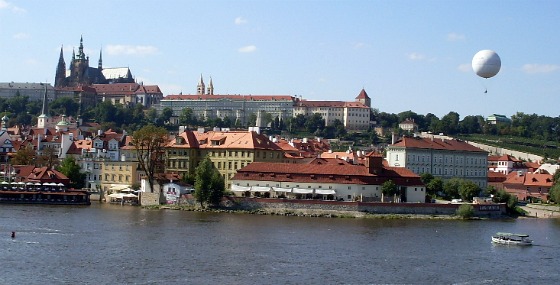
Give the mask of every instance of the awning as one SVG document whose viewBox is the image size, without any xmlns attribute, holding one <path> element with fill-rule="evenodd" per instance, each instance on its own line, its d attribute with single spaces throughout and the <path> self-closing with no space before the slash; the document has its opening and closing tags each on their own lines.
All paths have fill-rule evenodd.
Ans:
<svg viewBox="0 0 560 285">
<path fill-rule="evenodd" d="M 271 189 L 271 187 L 256 186 L 252 186 L 251 188 L 251 192 L 269 192 Z"/>
<path fill-rule="evenodd" d="M 293 191 L 292 192 L 296 194 L 311 194 L 313 193 L 313 189 L 294 188 L 293 187 Z"/>
<path fill-rule="evenodd" d="M 241 186 L 233 184 L 231 187 L 231 191 L 236 192 L 243 192 L 250 191 L 251 187 Z"/>
<path fill-rule="evenodd" d="M 108 197 L 113 198 L 122 199 L 124 195 L 125 194 L 119 193 L 115 193 L 108 195 Z"/>
<path fill-rule="evenodd" d="M 328 195 L 335 195 L 336 193 L 336 191 L 335 190 L 327 189 L 329 190 L 325 189 L 316 189 L 315 192 L 315 194 Z"/>
<path fill-rule="evenodd" d="M 126 194 L 123 194 L 123 197 L 130 198 L 138 198 L 138 196 L 134 194 L 130 193 Z"/>
<path fill-rule="evenodd" d="M 131 186 L 129 185 L 115 184 L 111 184 L 110 188 L 108 189 L 116 191 L 128 188 Z"/>
<path fill-rule="evenodd" d="M 273 191 L 278 192 L 283 192 L 288 193 L 292 192 L 292 188 L 288 188 L 276 187 L 272 187 Z"/>
</svg>

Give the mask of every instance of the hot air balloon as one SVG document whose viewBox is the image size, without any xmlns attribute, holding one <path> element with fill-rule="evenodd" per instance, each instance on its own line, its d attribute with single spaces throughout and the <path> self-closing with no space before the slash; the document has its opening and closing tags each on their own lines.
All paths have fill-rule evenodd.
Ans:
<svg viewBox="0 0 560 285">
<path fill-rule="evenodd" d="M 481 50 L 475 54 L 472 60 L 472 67 L 474 72 L 479 76 L 483 78 L 490 78 L 496 75 L 499 71 L 501 67 L 501 60 L 497 53 L 491 50 Z"/>
</svg>

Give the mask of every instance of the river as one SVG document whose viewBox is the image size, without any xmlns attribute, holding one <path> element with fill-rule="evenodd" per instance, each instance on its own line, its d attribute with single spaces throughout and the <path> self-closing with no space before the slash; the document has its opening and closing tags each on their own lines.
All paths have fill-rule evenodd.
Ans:
<svg viewBox="0 0 560 285">
<path fill-rule="evenodd" d="M 560 250 L 560 219 L 534 219 L 467 221 L 447 220 L 319 218 L 195 212 L 167 210 L 149 210 L 138 207 L 94 203 L 85 207 L 26 205 L 0 205 L 0 261 L 2 265 L 0 284 L 381 284 L 556 284 L 560 278 L 557 261 Z M 529 233 L 535 242 L 533 247 L 522 247 L 491 245 L 490 236 L 497 231 Z M 16 238 L 9 237 L 12 231 L 16 232 Z"/>
</svg>

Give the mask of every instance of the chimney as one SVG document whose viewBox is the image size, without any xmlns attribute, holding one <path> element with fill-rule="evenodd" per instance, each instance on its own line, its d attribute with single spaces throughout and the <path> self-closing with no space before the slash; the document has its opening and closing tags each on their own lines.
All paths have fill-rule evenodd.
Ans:
<svg viewBox="0 0 560 285">
<path fill-rule="evenodd" d="M 366 166 L 368 170 L 368 173 L 378 175 L 382 173 L 383 169 L 383 157 L 378 155 L 371 155 L 366 157 Z"/>
</svg>

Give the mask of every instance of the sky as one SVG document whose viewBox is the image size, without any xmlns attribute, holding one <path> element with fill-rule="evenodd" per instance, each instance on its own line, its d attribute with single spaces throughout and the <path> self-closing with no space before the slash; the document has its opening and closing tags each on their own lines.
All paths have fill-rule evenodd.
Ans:
<svg viewBox="0 0 560 285">
<path fill-rule="evenodd" d="M 410 110 L 419 114 L 433 113 L 440 118 L 453 110 L 461 116 L 500 114 L 510 116 L 518 112 L 556 117 L 560 115 L 560 19 L 557 15 L 560 10 L 560 1 L 547 0 L 461 1 L 448 0 L 332 1 L 291 0 L 277 1 L 95 0 L 66 1 L 22 0 L 0 0 L 0 82 L 53 82 L 61 47 L 68 68 L 73 49 L 77 50 L 81 35 L 92 66 L 96 67 L 101 50 L 104 67 L 129 67 L 136 80 L 147 85 L 158 85 L 165 96 L 173 94 L 196 94 L 196 86 L 202 74 L 206 85 L 212 77 L 215 94 L 290 95 L 309 100 L 328 100 L 353 101 L 363 87 L 371 98 L 373 107 L 381 112 L 398 113 Z M 477 77 L 470 65 L 475 52 L 490 48 L 498 53 L 502 62 L 501 70 L 495 77 L 488 79 Z"/>
</svg>

